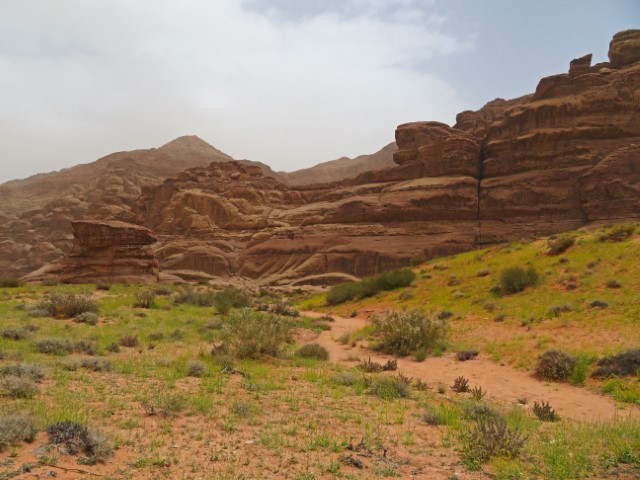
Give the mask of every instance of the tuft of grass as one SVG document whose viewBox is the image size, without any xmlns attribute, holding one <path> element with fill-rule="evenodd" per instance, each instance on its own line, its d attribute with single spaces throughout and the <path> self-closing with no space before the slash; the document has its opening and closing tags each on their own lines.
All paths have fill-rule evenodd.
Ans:
<svg viewBox="0 0 640 480">
<path fill-rule="evenodd" d="M 295 355 L 302 358 L 310 358 L 325 361 L 329 359 L 329 353 L 326 348 L 319 344 L 315 343 L 310 343 L 303 346 L 296 351 Z"/>
<path fill-rule="evenodd" d="M 149 289 L 141 289 L 136 291 L 135 298 L 134 307 L 139 308 L 151 309 L 157 307 L 156 295 L 154 291 Z"/>
</svg>

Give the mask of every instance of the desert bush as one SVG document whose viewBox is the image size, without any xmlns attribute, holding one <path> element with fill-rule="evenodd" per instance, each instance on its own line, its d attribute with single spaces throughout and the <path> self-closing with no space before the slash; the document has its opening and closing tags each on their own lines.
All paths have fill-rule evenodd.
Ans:
<svg viewBox="0 0 640 480">
<path fill-rule="evenodd" d="M 8 328 L 0 330 L 0 337 L 12 340 L 20 340 L 24 339 L 28 336 L 29 332 L 26 330 L 22 329 Z"/>
<path fill-rule="evenodd" d="M 96 286 L 96 290 L 103 291 L 108 291 L 111 289 L 111 285 L 106 283 L 98 283 Z"/>
<path fill-rule="evenodd" d="M 501 272 L 500 281 L 500 286 L 501 290 L 507 293 L 516 293 L 522 291 L 527 287 L 536 285 L 539 281 L 539 275 L 534 267 L 530 267 L 525 270 L 524 268 L 517 266 L 515 267 L 507 268 Z"/>
<path fill-rule="evenodd" d="M 329 290 L 326 297 L 326 301 L 328 305 L 334 305 L 343 303 L 349 300 L 369 297 L 383 291 L 393 290 L 397 288 L 409 286 L 415 279 L 416 275 L 412 270 L 406 268 L 384 272 L 374 276 L 366 277 L 358 282 L 349 282 L 336 285 Z"/>
<path fill-rule="evenodd" d="M 140 343 L 137 335 L 125 335 L 118 339 L 118 343 L 119 345 L 124 347 L 133 348 L 139 346 Z"/>
<path fill-rule="evenodd" d="M 272 313 L 278 315 L 292 317 L 298 317 L 300 314 L 298 310 L 293 307 L 289 306 L 286 303 L 278 302 L 272 306 L 269 310 Z"/>
<path fill-rule="evenodd" d="M 418 310 L 397 312 L 384 312 L 380 315 L 376 315 L 372 321 L 378 341 L 375 348 L 386 353 L 404 356 L 420 350 L 430 351 L 444 342 L 448 323 L 444 320 L 428 318 L 424 313 Z"/>
<path fill-rule="evenodd" d="M 8 375 L 0 378 L 0 392 L 6 396 L 17 399 L 31 399 L 38 393 L 39 388 L 36 382 L 31 377 Z"/>
<path fill-rule="evenodd" d="M 462 416 L 468 420 L 478 421 L 482 419 L 495 418 L 501 417 L 501 415 L 498 411 L 488 404 L 474 399 L 474 401 L 467 401 L 463 403 Z"/>
<path fill-rule="evenodd" d="M 164 339 L 165 338 L 165 334 L 162 332 L 151 332 L 147 337 L 148 340 L 151 341 L 159 341 Z"/>
<path fill-rule="evenodd" d="M 434 426 L 446 425 L 446 420 L 443 414 L 439 410 L 429 409 L 422 415 L 422 420 L 429 425 Z"/>
<path fill-rule="evenodd" d="M 37 310 L 41 310 L 46 311 L 49 316 L 55 317 L 70 318 L 75 317 L 86 312 L 97 314 L 99 309 L 96 301 L 91 298 L 88 294 L 68 292 L 51 292 L 46 299 L 38 304 Z"/>
<path fill-rule="evenodd" d="M 567 380 L 572 377 L 576 362 L 574 358 L 559 350 L 549 350 L 539 356 L 536 366 L 536 373 L 546 380 L 557 381 Z"/>
<path fill-rule="evenodd" d="M 77 323 L 85 323 L 89 325 L 96 325 L 98 322 L 99 317 L 96 313 L 90 312 L 84 312 L 74 317 L 73 321 Z"/>
<path fill-rule="evenodd" d="M 0 366 L 0 377 L 11 376 L 29 378 L 36 382 L 40 382 L 45 376 L 42 366 L 38 364 L 26 363 L 17 363 Z"/>
<path fill-rule="evenodd" d="M 631 237 L 635 233 L 636 226 L 631 224 L 624 225 L 617 225 L 613 227 L 608 231 L 599 236 L 599 242 L 619 242 Z"/>
<path fill-rule="evenodd" d="M 37 422 L 35 418 L 29 414 L 25 413 L 9 413 L 0 415 L 0 453 L 8 448 L 22 442 L 32 442 L 35 438 L 38 431 Z"/>
<path fill-rule="evenodd" d="M 411 380 L 401 375 L 393 376 L 384 376 L 380 376 L 373 380 L 368 390 L 369 395 L 370 394 L 386 400 L 391 400 L 399 398 L 411 398 L 411 387 L 410 389 Z"/>
<path fill-rule="evenodd" d="M 84 451 L 88 458 L 84 463 L 89 463 L 104 462 L 108 457 L 112 455 L 112 448 L 110 443 L 107 438 L 98 431 L 88 429 L 85 425 L 66 420 L 65 421 L 53 423 L 46 428 L 49 437 L 49 441 L 52 445 L 70 455 L 76 455 Z"/>
<path fill-rule="evenodd" d="M 217 311 L 224 315 L 228 314 L 232 308 L 245 308 L 249 306 L 250 300 L 248 293 L 242 289 L 233 287 L 229 287 L 216 293 L 214 297 L 214 301 Z"/>
<path fill-rule="evenodd" d="M 329 360 L 329 353 L 325 347 L 316 343 L 310 343 L 303 346 L 297 350 L 295 355 L 302 358 L 311 358 L 319 360 Z"/>
<path fill-rule="evenodd" d="M 560 418 L 556 411 L 550 406 L 549 402 L 543 402 L 539 403 L 534 401 L 533 412 L 536 417 L 542 421 L 550 422 L 554 422 L 559 420 Z"/>
<path fill-rule="evenodd" d="M 477 357 L 479 353 L 477 350 L 464 350 L 456 353 L 456 356 L 457 360 L 462 361 L 466 361 L 471 360 Z"/>
<path fill-rule="evenodd" d="M 622 287 L 622 284 L 618 281 L 614 279 L 615 280 L 611 280 L 607 281 L 606 286 L 607 288 L 616 289 L 617 289 Z"/>
<path fill-rule="evenodd" d="M 470 390 L 471 396 L 472 399 L 479 402 L 480 401 L 485 397 L 487 392 L 483 390 L 481 386 L 475 386 Z"/>
<path fill-rule="evenodd" d="M 454 392 L 459 393 L 465 393 L 470 391 L 469 384 L 469 380 L 462 376 L 459 376 L 454 379 L 454 382 L 451 388 Z"/>
<path fill-rule="evenodd" d="M 339 372 L 333 377 L 333 381 L 339 385 L 350 386 L 354 385 L 358 380 L 358 379 L 353 373 L 349 372 Z"/>
<path fill-rule="evenodd" d="M 106 350 L 113 353 L 117 353 L 120 351 L 120 347 L 118 343 L 117 342 L 113 342 L 108 345 L 107 344 Z"/>
<path fill-rule="evenodd" d="M 397 370 L 397 360 L 389 360 L 384 364 L 379 363 L 371 360 L 370 356 L 367 360 L 363 360 L 358 364 L 357 368 L 363 371 L 370 373 L 378 373 L 384 371 L 393 371 Z"/>
<path fill-rule="evenodd" d="M 206 365 L 202 361 L 196 360 L 190 360 L 187 364 L 187 376 L 192 377 L 201 377 L 205 374 L 206 370 Z"/>
<path fill-rule="evenodd" d="M 209 307 L 215 305 L 215 293 L 211 290 L 199 291 L 195 290 L 190 286 L 186 286 L 175 294 L 174 301 L 177 304 L 187 304 L 205 307 Z"/>
<path fill-rule="evenodd" d="M 160 393 L 147 396 L 141 400 L 141 404 L 146 414 L 150 416 L 160 416 L 167 417 L 174 416 L 185 409 L 187 403 L 185 398 L 180 395 L 172 393 Z"/>
<path fill-rule="evenodd" d="M 564 305 L 556 305 L 550 308 L 549 312 L 552 316 L 557 317 L 559 317 L 562 313 L 566 312 L 570 312 L 573 311 L 573 307 L 570 305 L 566 304 Z"/>
<path fill-rule="evenodd" d="M 35 350 L 40 353 L 46 354 L 61 355 L 65 355 L 69 354 L 73 352 L 73 344 L 70 340 L 66 339 L 56 338 L 44 338 L 34 342 Z"/>
<path fill-rule="evenodd" d="M 148 309 L 155 308 L 157 304 L 156 299 L 156 295 L 153 290 L 145 289 L 141 289 L 136 292 L 135 297 L 134 307 L 139 308 L 143 308 Z"/>
<path fill-rule="evenodd" d="M 597 361 L 599 368 L 595 370 L 592 376 L 597 377 L 622 376 L 630 376 L 640 374 L 640 348 L 631 349 L 619 354 L 603 358 Z"/>
<path fill-rule="evenodd" d="M 227 352 L 238 358 L 257 358 L 263 355 L 279 356 L 285 343 L 290 342 L 293 328 L 290 322 L 283 318 L 249 310 L 245 308 L 231 313 L 229 321 L 224 327 L 222 332 Z"/>
<path fill-rule="evenodd" d="M 72 359 L 68 361 L 63 364 L 63 368 L 70 371 L 75 371 L 80 368 L 95 372 L 107 372 L 111 371 L 112 367 L 111 363 L 107 360 L 98 358 L 78 358 L 76 359 Z"/>
<path fill-rule="evenodd" d="M 20 287 L 24 284 L 23 283 L 20 279 L 16 278 L 11 278 L 3 277 L 1 278 L 0 279 L 0 288 L 16 288 Z"/>
<path fill-rule="evenodd" d="M 608 308 L 609 304 L 605 301 L 600 299 L 596 299 L 596 300 L 591 301 L 589 305 L 593 308 Z"/>
<path fill-rule="evenodd" d="M 512 458 L 516 458 L 522 449 L 526 440 L 518 429 L 511 429 L 503 418 L 497 417 L 490 417 L 488 418 L 480 418 L 473 428 L 463 438 L 463 459 L 467 465 L 473 468 L 479 468 L 481 464 L 495 457 L 500 456 Z"/>
<path fill-rule="evenodd" d="M 548 239 L 547 244 L 548 249 L 547 250 L 547 255 L 558 255 L 563 253 L 575 244 L 575 238 L 571 236 L 567 235 L 561 235 L 563 236 L 553 237 Z"/>
</svg>

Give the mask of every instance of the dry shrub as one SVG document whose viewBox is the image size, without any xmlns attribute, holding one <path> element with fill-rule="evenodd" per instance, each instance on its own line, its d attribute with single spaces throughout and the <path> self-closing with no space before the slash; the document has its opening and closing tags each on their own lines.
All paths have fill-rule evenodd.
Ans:
<svg viewBox="0 0 640 480">
<path fill-rule="evenodd" d="M 368 392 L 370 394 L 386 400 L 391 400 L 399 398 L 410 398 L 411 396 L 410 379 L 401 375 L 395 376 L 380 376 L 373 381 L 370 386 Z"/>
<path fill-rule="evenodd" d="M 549 402 L 543 402 L 539 403 L 534 401 L 533 412 L 536 417 L 542 421 L 550 422 L 554 422 L 559 420 L 560 418 L 556 411 L 550 406 Z"/>
<path fill-rule="evenodd" d="M 93 464 L 99 462 L 104 462 L 108 457 L 112 455 L 112 448 L 110 443 L 106 437 L 97 431 L 88 429 L 86 426 L 66 420 L 49 425 L 46 430 L 49 436 L 49 442 L 56 447 L 71 455 L 76 455 L 82 452 L 87 455 L 87 459 L 85 463 Z"/>
<path fill-rule="evenodd" d="M 564 236 L 552 237 L 547 241 L 547 255 L 558 255 L 563 253 L 575 244 L 575 238 L 567 235 L 562 235 Z"/>
<path fill-rule="evenodd" d="M 38 431 L 36 418 L 26 413 L 11 413 L 9 414 L 0 415 L 0 452 L 1 452 L 12 446 L 24 441 L 29 443 L 33 441 Z"/>
<path fill-rule="evenodd" d="M 49 294 L 47 298 L 38 304 L 37 310 L 41 310 L 46 311 L 48 315 L 53 317 L 70 318 L 75 317 L 86 312 L 97 314 L 99 309 L 96 301 L 91 298 L 88 294 L 81 293 L 65 292 L 56 291 Z"/>
<path fill-rule="evenodd" d="M 630 376 L 640 374 L 640 348 L 631 349 L 619 354 L 603 358 L 597 361 L 597 365 L 600 367 L 593 374 L 594 377 L 625 376 Z"/>
<path fill-rule="evenodd" d="M 557 381 L 562 381 L 570 379 L 575 368 L 576 360 L 564 352 L 559 350 L 549 350 L 541 355 L 538 359 L 536 367 L 536 373 L 546 380 Z"/>
<path fill-rule="evenodd" d="M 223 332 L 224 342 L 227 353 L 239 358 L 257 358 L 263 355 L 279 356 L 285 344 L 290 342 L 293 328 L 290 322 L 283 318 L 245 309 L 233 311 L 228 322 L 224 327 Z"/>
<path fill-rule="evenodd" d="M 497 456 L 516 458 L 522 449 L 526 440 L 518 429 L 510 429 L 505 420 L 499 417 L 481 417 L 471 430 L 463 439 L 463 457 L 466 463 L 470 465 L 477 466 Z"/>
<path fill-rule="evenodd" d="M 302 358 L 310 358 L 320 360 L 329 360 L 329 353 L 326 348 L 319 344 L 315 343 L 310 343 L 303 346 L 297 350 L 295 355 Z"/>
<path fill-rule="evenodd" d="M 375 348 L 386 353 L 403 356 L 409 355 L 420 350 L 430 351 L 444 343 L 447 329 L 447 324 L 445 320 L 428 318 L 424 313 L 418 310 L 385 312 L 374 317 L 372 322 L 375 327 L 376 336 L 379 340 Z"/>
</svg>

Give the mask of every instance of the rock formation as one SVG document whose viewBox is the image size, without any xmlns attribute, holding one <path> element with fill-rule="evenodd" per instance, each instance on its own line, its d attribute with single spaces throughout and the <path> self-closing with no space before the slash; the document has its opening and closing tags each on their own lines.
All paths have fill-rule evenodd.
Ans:
<svg viewBox="0 0 640 480">
<path fill-rule="evenodd" d="M 7 253 L 0 256 L 0 268 L 8 266 L 10 258 L 21 268 L 33 267 L 44 258 L 54 259 L 65 247 L 55 240 L 73 218 L 117 219 L 144 225 L 157 234 L 160 241 L 154 246 L 163 271 L 184 278 L 243 276 L 264 283 L 329 283 L 405 265 L 413 256 L 447 254 L 495 243 L 573 229 L 594 222 L 626 221 L 640 218 L 640 30 L 616 33 L 609 47 L 610 62 L 592 65 L 590 54 L 571 61 L 568 72 L 541 79 L 534 93 L 511 100 L 496 99 L 479 110 L 459 113 L 455 127 L 436 122 L 418 122 L 398 126 L 393 167 L 363 171 L 354 177 L 326 183 L 291 181 L 260 164 L 222 157 L 204 167 L 202 163 L 216 152 L 186 139 L 139 155 L 130 165 L 140 165 L 138 171 L 113 161 L 85 187 L 76 185 L 49 199 L 47 207 L 1 210 L 0 243 Z M 150 170 L 144 156 L 158 160 L 158 154 L 175 161 L 182 157 L 199 165 L 164 180 L 139 180 Z M 7 196 L 15 207 L 24 201 L 20 196 Z M 329 171 L 343 162 L 322 167 Z"/>
<path fill-rule="evenodd" d="M 61 260 L 28 275 L 26 280 L 37 280 L 49 277 L 54 277 L 65 283 L 89 283 L 104 282 L 131 283 L 156 283 L 159 277 L 159 265 L 151 245 L 158 241 L 147 228 L 121 222 L 75 221 L 72 225 L 74 237 L 73 251 Z"/>
</svg>

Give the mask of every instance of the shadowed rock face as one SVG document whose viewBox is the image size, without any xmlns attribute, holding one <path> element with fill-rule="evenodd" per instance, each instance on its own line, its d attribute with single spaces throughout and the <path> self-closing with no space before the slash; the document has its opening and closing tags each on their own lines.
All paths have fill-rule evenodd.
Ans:
<svg viewBox="0 0 640 480">
<path fill-rule="evenodd" d="M 72 252 L 59 261 L 27 276 L 28 281 L 54 276 L 67 283 L 93 283 L 102 281 L 124 283 L 153 283 L 158 281 L 159 265 L 151 245 L 158 241 L 148 229 L 140 226 L 119 222 L 77 221 L 72 223 L 74 235 L 74 244 Z"/>
<path fill-rule="evenodd" d="M 393 167 L 364 172 L 353 178 L 330 183 L 294 186 L 258 164 L 236 162 L 224 157 L 206 166 L 196 166 L 160 183 L 138 181 L 129 188 L 127 171 L 102 177 L 100 187 L 80 197 L 55 197 L 48 211 L 37 210 L 13 218 L 9 212 L 5 223 L 19 226 L 16 231 L 25 232 L 34 224 L 63 230 L 77 210 L 98 219 L 113 218 L 145 225 L 161 239 L 154 248 L 163 270 L 189 279 L 201 275 L 221 276 L 240 275 L 265 283 L 327 283 L 405 265 L 416 255 L 450 254 L 493 243 L 573 229 L 594 221 L 620 221 L 640 218 L 640 30 L 617 33 L 610 45 L 610 62 L 592 65 L 590 54 L 571 61 L 568 73 L 541 79 L 535 93 L 511 100 L 495 99 L 476 112 L 462 111 L 454 128 L 438 122 L 417 122 L 398 126 Z M 209 155 L 207 147 L 184 140 L 164 149 L 162 155 L 184 156 L 201 161 Z M 29 262 L 61 255 L 44 235 L 29 246 L 34 253 Z M 15 255 L 17 236 L 0 237 L 5 250 Z M 86 233 L 85 242 L 102 236 Z"/>
</svg>

